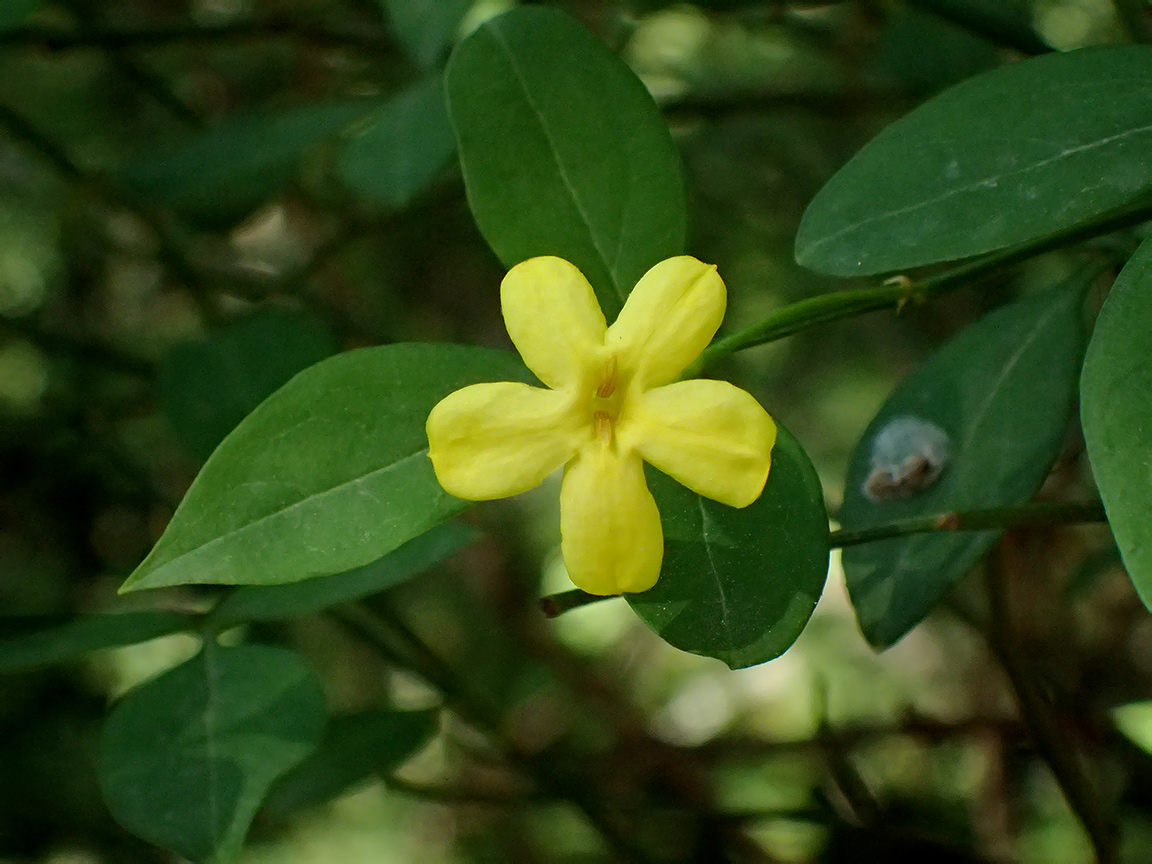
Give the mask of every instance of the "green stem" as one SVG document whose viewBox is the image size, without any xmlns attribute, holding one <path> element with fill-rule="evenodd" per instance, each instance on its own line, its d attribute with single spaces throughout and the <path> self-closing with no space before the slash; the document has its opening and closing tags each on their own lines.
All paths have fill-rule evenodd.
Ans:
<svg viewBox="0 0 1152 864">
<path fill-rule="evenodd" d="M 971 531 L 1044 526 L 1107 521 L 1102 503 L 1096 502 L 1086 503 L 1032 503 L 1019 506 L 948 512 L 915 518 L 855 531 L 838 530 L 830 533 L 831 548 L 840 548 L 893 538 L 940 531 Z"/>
<path fill-rule="evenodd" d="M 918 305 L 957 288 L 969 280 L 987 277 L 994 272 L 1058 248 L 1139 224 L 1152 218 L 1152 200 L 1143 200 L 1126 209 L 1113 213 L 1093 222 L 1025 246 L 1000 251 L 965 262 L 936 275 L 917 281 L 897 276 L 878 287 L 838 291 L 810 298 L 788 305 L 756 324 L 714 342 L 681 374 L 682 379 L 696 377 L 706 368 L 739 351 L 781 339 L 818 325 L 892 307 L 899 311 L 909 305 Z M 1112 264 L 1101 259 L 1097 265 L 1102 271 Z"/>
</svg>

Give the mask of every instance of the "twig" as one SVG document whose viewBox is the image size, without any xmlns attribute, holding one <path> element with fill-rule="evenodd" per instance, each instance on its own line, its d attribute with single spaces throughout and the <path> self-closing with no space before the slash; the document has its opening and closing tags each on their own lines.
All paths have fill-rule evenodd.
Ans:
<svg viewBox="0 0 1152 864">
<path fill-rule="evenodd" d="M 1022 262 L 1048 251 L 1142 223 L 1152 217 L 1152 201 L 1147 200 L 1087 225 L 1022 246 L 987 255 L 955 266 L 936 275 L 917 281 L 901 276 L 891 278 L 878 287 L 831 292 L 788 305 L 756 324 L 714 342 L 681 374 L 682 379 L 696 377 L 706 368 L 736 352 L 787 337 L 818 325 L 889 308 L 899 311 L 910 305 L 919 305 L 975 279 L 984 278 L 999 270 Z M 1110 257 L 1106 256 L 1084 267 L 1085 278 L 1094 270 L 1101 273 L 1113 265 Z"/>
<path fill-rule="evenodd" d="M 831 548 L 842 548 L 892 538 L 939 531 L 972 531 L 1021 527 L 1033 527 L 1106 521 L 1106 515 L 1101 502 L 1085 503 L 1034 503 L 1013 507 L 1002 507 L 977 510 L 955 511 L 915 518 L 855 531 L 838 530 L 830 533 Z"/>
<path fill-rule="evenodd" d="M 546 618 L 553 619 L 569 611 L 604 600 L 617 598 L 621 595 L 596 595 L 576 589 L 545 596 L 538 600 L 538 605 L 542 613 Z"/>
</svg>

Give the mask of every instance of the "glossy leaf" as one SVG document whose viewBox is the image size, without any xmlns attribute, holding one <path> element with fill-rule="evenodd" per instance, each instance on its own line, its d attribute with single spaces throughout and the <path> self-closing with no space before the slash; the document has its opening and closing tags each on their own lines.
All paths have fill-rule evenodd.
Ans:
<svg viewBox="0 0 1152 864">
<path fill-rule="evenodd" d="M 1152 461 L 1152 323 L 1152 241 L 1145 241 L 1121 272 L 1099 314 L 1085 360 L 1081 383 L 1081 416 L 1089 460 L 1124 564 L 1144 603 L 1152 608 Z"/>
<path fill-rule="evenodd" d="M 441 61 L 452 42 L 464 16 L 474 0 L 383 0 L 395 34 L 403 44 L 410 57 L 423 68 L 433 68 Z"/>
<path fill-rule="evenodd" d="M 664 565 L 657 585 L 646 593 L 625 595 L 633 609 L 663 639 L 679 649 L 716 658 L 737 669 L 771 660 L 792 645 L 808 622 L 822 591 L 828 568 L 828 523 L 819 480 L 805 452 L 787 430 L 780 426 L 767 484 L 760 498 L 747 508 L 735 509 L 698 496 L 655 470 L 648 469 L 648 478 L 659 507 L 665 535 Z"/>
<path fill-rule="evenodd" d="M 316 318 L 275 311 L 260 311 L 240 321 L 233 322 L 195 341 L 177 346 L 166 355 L 161 365 L 158 386 L 159 406 L 178 436 L 192 454 L 204 460 L 234 427 L 263 400 L 301 370 L 335 353 L 339 348 L 323 323 Z"/>
<path fill-rule="evenodd" d="M 1019 300 L 991 313 L 964 330 L 900 383 L 859 440 L 851 459 L 840 520 L 843 530 L 856 531 L 898 521 L 959 510 L 1028 503 L 1040 488 L 1060 450 L 1073 410 L 1084 339 L 1081 305 L 1083 281 Z M 844 548 L 842 560 L 850 594 L 864 636 L 878 649 L 892 645 L 923 619 L 999 537 L 1000 531 L 927 533 Z M 917 454 L 942 463 L 942 471 L 934 482 L 914 466 L 905 485 L 875 483 L 876 471 L 904 464 Z M 906 422 L 908 417 L 920 422 L 909 431 L 897 434 L 893 421 Z M 944 447 L 933 440 L 933 427 L 948 438 Z"/>
<path fill-rule="evenodd" d="M 264 804 L 264 810 L 280 815 L 324 803 L 339 796 L 351 787 L 375 775 L 389 773 L 406 761 L 426 744 L 438 729 L 439 711 L 369 711 L 332 718 L 317 750 L 307 759 L 279 780 L 271 790 Z"/>
<path fill-rule="evenodd" d="M 820 272 L 842 276 L 869 275 L 959 259 L 1033 242 L 1104 219 L 1152 194 L 1152 177 L 1145 168 L 1152 159 L 1152 105 L 1146 97 L 1152 86 L 1152 46 L 1109 45 L 1044 56 L 1002 67 L 964 82 L 934 98 L 885 129 L 828 182 L 807 208 L 796 238 L 797 262 Z"/>
<path fill-rule="evenodd" d="M 133 193 L 148 202 L 172 209 L 190 221 L 215 227 L 233 224 L 280 191 L 297 176 L 303 158 L 309 151 L 357 122 L 379 106 L 379 101 L 342 99 L 279 110 L 232 116 L 213 128 L 148 153 L 140 154 L 122 169 L 119 177 Z"/>
<path fill-rule="evenodd" d="M 519 8 L 486 22 L 457 47 L 445 72 L 449 103 L 471 210 L 486 239 L 506 267 L 538 255 L 557 255 L 574 263 L 588 277 L 610 322 L 617 315 L 633 285 L 653 264 L 684 251 L 686 208 L 678 157 L 664 119 L 639 79 L 589 31 L 559 12 L 540 8 Z"/>
<path fill-rule="evenodd" d="M 517 357 L 511 353 L 452 345 L 397 344 L 342 353 L 302 372 L 265 401 L 230 434 L 203 467 L 155 548 L 124 584 L 124 590 L 194 583 L 241 584 L 280 584 L 347 571 L 368 564 L 467 507 L 440 489 L 427 456 L 426 417 L 437 401 L 458 388 L 485 380 L 532 380 Z"/>
<path fill-rule="evenodd" d="M 197 625 L 193 618 L 176 612 L 160 611 L 136 611 L 123 613 L 84 615 L 65 623 L 0 638 L 0 674 L 21 671 L 42 666 L 74 660 L 96 650 L 138 643 L 185 630 L 195 629 Z"/>
<path fill-rule="evenodd" d="M 432 75 L 393 97 L 351 130 L 341 145 L 335 161 L 335 173 L 339 180 L 360 199 L 390 209 L 402 209 L 424 191 L 444 168 L 455 151 L 455 140 L 448 116 L 441 76 Z"/>
<path fill-rule="evenodd" d="M 252 819 L 271 783 L 308 757 L 320 742 L 325 721 L 324 696 L 311 670 L 293 652 L 268 647 L 246 646 L 235 648 L 213 648 L 130 692 L 115 706 L 106 723 L 101 742 L 100 783 L 113 816 L 131 832 L 196 862 L 225 862 L 235 859 Z"/>
<path fill-rule="evenodd" d="M 221 629 L 252 621 L 276 620 L 311 614 L 338 604 L 355 601 L 392 587 L 445 560 L 476 540 L 480 533 L 471 527 L 454 523 L 447 523 L 436 527 L 409 541 L 377 561 L 344 573 L 312 579 L 286 585 L 244 586 L 231 593 L 212 613 L 211 622 Z"/>
</svg>

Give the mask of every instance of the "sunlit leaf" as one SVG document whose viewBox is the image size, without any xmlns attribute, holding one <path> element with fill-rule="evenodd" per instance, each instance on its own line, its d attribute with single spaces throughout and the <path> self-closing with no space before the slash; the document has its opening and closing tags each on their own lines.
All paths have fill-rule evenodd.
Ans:
<svg viewBox="0 0 1152 864">
<path fill-rule="evenodd" d="M 537 255 L 558 255 L 577 265 L 592 283 L 607 317 L 612 321 L 638 278 L 655 263 L 683 252 L 686 221 L 684 190 L 678 158 L 666 123 L 641 81 L 590 32 L 560 12 L 539 8 L 521 8 L 487 21 L 457 47 L 446 71 L 448 97 L 471 209 L 486 240 L 507 267 Z"/>
<path fill-rule="evenodd" d="M 101 743 L 100 780 L 104 796 L 114 817 L 131 832 L 196 862 L 225 862 L 235 859 L 251 821 L 271 783 L 305 759 L 320 742 L 325 720 L 324 696 L 312 672 L 294 653 L 281 649 L 245 645 L 237 648 L 211 647 L 184 664 L 129 692 L 114 708 L 105 725 Z"/>
<path fill-rule="evenodd" d="M 449 392 L 479 381 L 532 379 L 518 359 L 511 353 L 452 345 L 397 344 L 342 353 L 303 371 L 265 401 L 233 431 L 207 461 L 154 549 L 123 586 L 124 590 L 192 583 L 280 584 L 347 571 L 368 564 L 468 506 L 440 489 L 427 456 L 426 419 L 432 407 Z"/>
<path fill-rule="evenodd" d="M 1087 351 L 1081 383 L 1081 416 L 1090 464 L 1124 563 L 1144 603 L 1152 608 L 1152 461 L 1152 267 L 1152 241 L 1145 241 L 1121 272 L 1101 310 Z"/>
<path fill-rule="evenodd" d="M 1108 217 L 1152 195 L 1152 103 L 1145 97 L 1152 88 L 1152 46 L 1109 45 L 1044 56 L 998 68 L 953 87 L 886 128 L 829 181 L 807 208 L 796 238 L 796 258 L 802 265 L 828 274 L 846 276 L 874 274 L 964 258 L 1037 241 Z"/>
<path fill-rule="evenodd" d="M 989 314 L 955 337 L 898 385 L 858 442 L 851 459 L 839 521 L 845 531 L 857 531 L 902 520 L 960 510 L 1028 503 L 1040 488 L 1060 450 L 1073 411 L 1084 338 L 1081 308 L 1085 276 L 1066 286 L 1022 299 Z M 889 647 L 922 620 L 1001 535 L 998 531 L 952 532 L 944 531 L 878 541 L 844 549 L 842 560 L 850 593 L 863 634 L 876 647 Z M 943 469 L 935 480 L 928 466 L 937 465 Z"/>
<path fill-rule="evenodd" d="M 819 480 L 806 454 L 791 434 L 780 426 L 767 484 L 760 498 L 747 508 L 736 509 L 705 499 L 652 469 L 647 474 L 660 510 L 665 534 L 665 557 L 660 579 L 651 591 L 626 596 L 633 609 L 658 635 L 677 648 L 721 660 L 734 669 L 770 661 L 791 646 L 806 625 L 822 592 L 828 568 L 828 524 Z"/>
</svg>

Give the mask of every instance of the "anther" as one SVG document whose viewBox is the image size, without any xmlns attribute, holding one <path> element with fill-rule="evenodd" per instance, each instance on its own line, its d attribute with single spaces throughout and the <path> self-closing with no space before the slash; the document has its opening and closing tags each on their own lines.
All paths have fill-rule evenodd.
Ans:
<svg viewBox="0 0 1152 864">
<path fill-rule="evenodd" d="M 617 360 L 614 354 L 609 357 L 608 362 L 604 369 L 596 394 L 600 398 L 608 398 L 614 393 L 617 382 Z"/>
<path fill-rule="evenodd" d="M 597 437 L 602 443 L 606 444 L 611 443 L 613 436 L 613 428 L 612 421 L 608 413 L 603 411 L 594 413 L 594 419 Z"/>
</svg>

